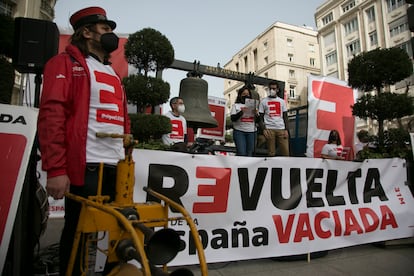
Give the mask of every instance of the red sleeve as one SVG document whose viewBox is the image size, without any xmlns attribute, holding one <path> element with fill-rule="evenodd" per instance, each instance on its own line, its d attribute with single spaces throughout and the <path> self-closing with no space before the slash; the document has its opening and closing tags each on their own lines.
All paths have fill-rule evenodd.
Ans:
<svg viewBox="0 0 414 276">
<path fill-rule="evenodd" d="M 48 177 L 51 177 L 66 174 L 66 121 L 69 113 L 70 91 L 70 84 L 72 71 L 70 57 L 66 54 L 61 54 L 52 58 L 46 65 L 44 69 L 43 80 L 43 87 L 40 101 L 38 121 L 38 133 L 42 162 L 42 169 L 48 172 Z"/>
</svg>

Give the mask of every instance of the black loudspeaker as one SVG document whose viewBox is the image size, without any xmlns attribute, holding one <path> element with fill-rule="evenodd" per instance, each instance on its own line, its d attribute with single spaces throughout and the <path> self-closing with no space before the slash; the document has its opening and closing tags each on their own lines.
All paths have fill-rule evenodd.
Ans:
<svg viewBox="0 0 414 276">
<path fill-rule="evenodd" d="M 407 18 L 410 32 L 414 32 L 414 6 L 410 6 L 407 10 Z M 414 2 L 413 0 L 412 2 Z"/>
<path fill-rule="evenodd" d="M 59 32 L 56 24 L 50 21 L 30 18 L 16 17 L 15 22 L 13 56 L 13 65 L 15 69 L 21 73 L 42 73 L 45 64 L 52 56 L 57 55 L 59 43 Z"/>
</svg>

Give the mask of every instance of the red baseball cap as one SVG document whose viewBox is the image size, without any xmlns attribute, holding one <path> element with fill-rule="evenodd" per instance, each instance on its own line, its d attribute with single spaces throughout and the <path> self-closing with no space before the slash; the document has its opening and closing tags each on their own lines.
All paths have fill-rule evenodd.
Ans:
<svg viewBox="0 0 414 276">
<path fill-rule="evenodd" d="M 106 12 L 103 8 L 99 7 L 88 7 L 75 12 L 70 18 L 70 23 L 75 31 L 78 28 L 87 24 L 102 22 L 108 24 L 111 28 L 113 31 L 116 27 L 116 23 L 114 21 L 108 20 L 106 16 Z"/>
</svg>

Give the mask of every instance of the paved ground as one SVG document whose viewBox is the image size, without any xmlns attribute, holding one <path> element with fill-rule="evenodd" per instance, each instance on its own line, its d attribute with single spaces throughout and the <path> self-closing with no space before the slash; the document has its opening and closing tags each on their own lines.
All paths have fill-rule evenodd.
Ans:
<svg viewBox="0 0 414 276">
<path fill-rule="evenodd" d="M 263 276 L 274 275 L 323 275 L 336 276 L 349 275 L 356 276 L 360 275 L 385 276 L 393 275 L 404 276 L 410 276 L 414 275 L 414 238 L 388 242 L 377 245 L 369 244 L 339 249 L 331 250 L 323 257 L 312 259 L 308 262 L 307 258 L 294 261 L 285 261 L 269 259 L 265 259 L 208 264 L 209 276 L 231 276 L 236 275 L 240 276 L 249 275 Z M 53 246 L 57 241 L 62 224 L 62 219 L 50 219 L 46 233 L 41 237 L 41 248 L 46 249 L 55 250 L 57 246 Z M 196 276 L 201 275 L 200 271 L 197 266 L 187 266 Z M 51 273 L 48 275 L 57 275 Z"/>
<path fill-rule="evenodd" d="M 260 276 L 281 275 L 327 275 L 331 276 L 340 275 L 350 275 L 354 276 L 363 275 L 387 276 L 394 275 L 398 275 L 403 276 L 414 275 L 414 245 L 411 241 L 411 244 L 401 245 L 388 245 L 382 248 L 372 245 L 364 245 L 329 251 L 327 255 L 316 259 L 311 259 L 309 263 L 306 259 L 295 261 L 276 261 L 269 259 L 251 260 L 217 264 L 210 264 L 208 267 L 210 276 L 256 275 Z M 192 266 L 191 269 L 195 275 L 200 275 L 199 270 Z"/>
</svg>

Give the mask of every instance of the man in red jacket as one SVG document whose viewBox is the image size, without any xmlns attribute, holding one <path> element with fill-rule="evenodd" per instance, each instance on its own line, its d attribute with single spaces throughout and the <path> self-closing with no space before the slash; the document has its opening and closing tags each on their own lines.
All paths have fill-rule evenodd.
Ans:
<svg viewBox="0 0 414 276">
<path fill-rule="evenodd" d="M 47 173 L 46 191 L 55 199 L 63 199 L 65 192 L 69 192 L 85 197 L 96 194 L 98 179 L 98 165 L 101 161 L 105 164 L 102 188 L 102 194 L 109 195 L 113 200 L 115 192 L 117 161 L 125 157 L 122 139 L 104 138 L 97 138 L 95 133 L 99 132 L 125 134 L 129 132 L 129 122 L 126 97 L 119 77 L 115 72 L 108 61 L 111 52 L 118 48 L 118 38 L 113 32 L 116 26 L 115 22 L 107 19 L 105 10 L 99 7 L 88 7 L 73 14 L 70 18 L 70 22 L 74 30 L 70 43 L 64 52 L 54 57 L 45 65 L 43 87 L 40 102 L 40 107 L 38 121 L 38 134 L 43 168 Z M 65 198 L 65 223 L 62 233 L 60 244 L 60 270 L 61 276 L 65 274 L 72 248 L 73 238 L 75 233 L 81 206 L 78 202 Z M 76 269 L 80 268 L 76 262 L 73 275 L 77 275 Z"/>
</svg>

